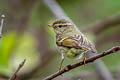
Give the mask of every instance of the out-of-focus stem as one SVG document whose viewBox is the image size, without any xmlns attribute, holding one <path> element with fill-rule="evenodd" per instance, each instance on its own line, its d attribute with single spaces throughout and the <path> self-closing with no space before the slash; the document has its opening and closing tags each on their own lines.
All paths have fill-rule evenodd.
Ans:
<svg viewBox="0 0 120 80">
<path fill-rule="evenodd" d="M 0 39 L 2 36 L 2 30 L 4 21 L 5 15 L 1 15 L 1 20 L 0 31 Z"/>
</svg>

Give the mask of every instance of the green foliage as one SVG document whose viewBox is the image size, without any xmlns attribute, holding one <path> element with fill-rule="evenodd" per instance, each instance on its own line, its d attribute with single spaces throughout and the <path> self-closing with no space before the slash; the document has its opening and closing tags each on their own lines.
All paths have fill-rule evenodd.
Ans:
<svg viewBox="0 0 120 80">
<path fill-rule="evenodd" d="M 11 67 L 12 69 L 12 67 L 17 68 L 21 61 L 23 61 L 25 59 L 27 60 L 26 65 L 24 68 L 25 70 L 23 71 L 29 70 L 27 69 L 31 69 L 36 66 L 39 60 L 37 59 L 39 59 L 39 55 L 37 51 L 35 46 L 36 46 L 34 37 L 30 34 L 29 33 L 25 33 L 24 36 L 18 36 L 16 32 L 10 32 L 5 35 L 2 36 L 4 36 L 0 41 L 0 73 L 7 74 L 11 73 L 12 71 Z M 30 66 L 32 67 L 29 67 Z"/>
<path fill-rule="evenodd" d="M 17 37 L 16 32 L 11 32 L 7 33 L 5 36 L 4 34 L 0 41 L 0 72 L 5 73 L 6 73 L 6 71 L 7 71 L 8 72 L 9 72 L 9 69 L 8 71 L 5 69 L 8 69 L 9 68 L 9 64 L 7 63 L 9 63 L 10 55 L 13 51 L 15 47 L 17 39 Z"/>
<path fill-rule="evenodd" d="M 28 32 L 24 33 L 24 35 L 20 37 L 19 35 L 20 38 L 19 43 L 19 45 L 18 43 L 16 50 L 15 48 L 14 54 L 11 59 L 12 59 L 10 64 L 11 64 L 12 67 L 17 68 L 20 63 L 25 59 L 26 59 L 26 62 L 21 72 L 26 72 L 31 70 L 35 67 L 36 67 L 39 62 L 40 64 L 40 58 L 39 60 L 40 54 L 40 52 L 39 54 L 36 48 L 36 42 L 34 41 L 36 41 L 34 36 L 30 33 L 26 33 Z"/>
</svg>

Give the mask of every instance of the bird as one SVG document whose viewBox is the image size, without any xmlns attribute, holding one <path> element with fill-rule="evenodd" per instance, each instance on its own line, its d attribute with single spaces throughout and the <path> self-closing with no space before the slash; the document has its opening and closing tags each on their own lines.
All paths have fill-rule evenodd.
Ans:
<svg viewBox="0 0 120 80">
<path fill-rule="evenodd" d="M 96 53 L 97 51 L 94 44 L 89 40 L 87 38 L 77 27 L 77 26 L 70 21 L 66 19 L 60 19 L 53 22 L 54 23 L 47 25 L 50 27 L 52 27 L 55 33 L 56 43 L 58 50 L 61 54 L 61 60 L 59 68 L 59 72 L 62 68 L 62 65 L 65 59 L 65 57 L 67 57 L 73 59 L 78 59 L 84 61 L 84 65 L 85 63 L 86 57 L 86 53 L 90 54 L 91 53 Z"/>
</svg>

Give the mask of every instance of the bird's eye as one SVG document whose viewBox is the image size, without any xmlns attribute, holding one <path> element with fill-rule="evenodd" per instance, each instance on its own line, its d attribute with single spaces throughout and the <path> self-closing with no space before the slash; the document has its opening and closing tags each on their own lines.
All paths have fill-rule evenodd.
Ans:
<svg viewBox="0 0 120 80">
<path fill-rule="evenodd" d="M 57 26 L 60 28 L 63 26 L 61 25 Z"/>
</svg>

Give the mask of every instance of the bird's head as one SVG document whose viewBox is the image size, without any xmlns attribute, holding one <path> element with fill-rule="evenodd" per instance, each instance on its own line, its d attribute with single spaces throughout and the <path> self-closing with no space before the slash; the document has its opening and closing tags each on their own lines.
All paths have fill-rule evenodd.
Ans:
<svg viewBox="0 0 120 80">
<path fill-rule="evenodd" d="M 62 33 L 67 30 L 72 29 L 73 25 L 71 22 L 65 19 L 62 19 L 58 20 L 54 22 L 52 23 L 54 24 L 49 24 L 48 26 L 53 28 L 56 34 L 58 34 Z"/>
</svg>

